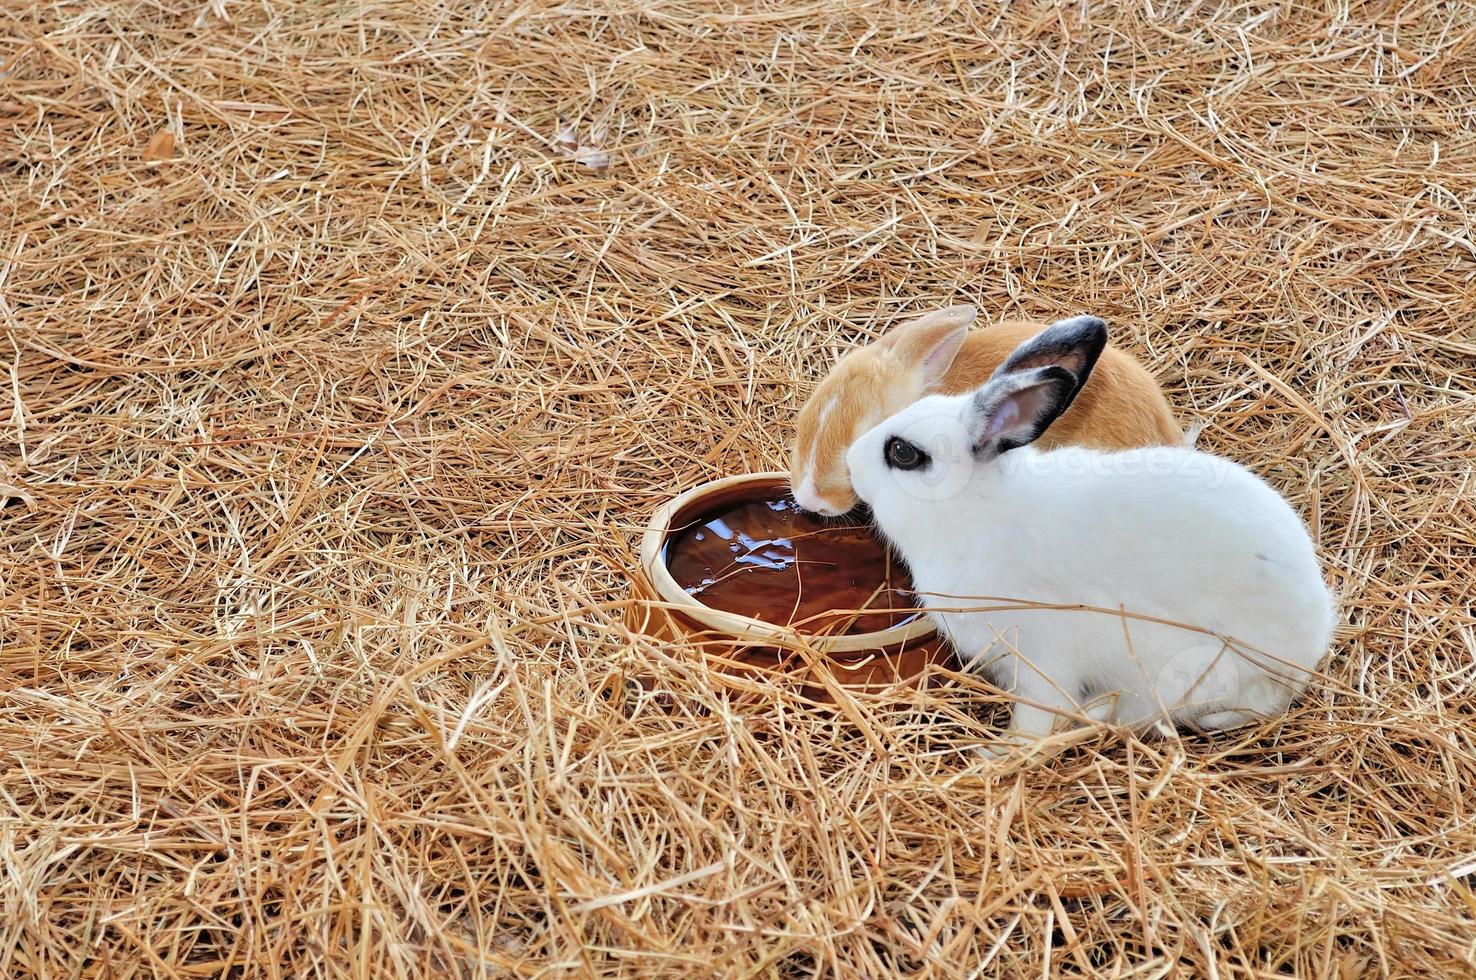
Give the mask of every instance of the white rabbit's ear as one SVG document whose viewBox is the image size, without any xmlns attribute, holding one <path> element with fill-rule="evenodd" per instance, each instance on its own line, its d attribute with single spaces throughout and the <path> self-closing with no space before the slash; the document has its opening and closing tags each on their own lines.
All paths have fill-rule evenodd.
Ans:
<svg viewBox="0 0 1476 980">
<path fill-rule="evenodd" d="M 1108 331 L 1104 320 L 1093 316 L 1080 316 L 1056 322 L 1020 345 L 993 373 L 992 379 L 1053 365 L 1064 368 L 1077 378 L 1077 382 L 1061 409 L 1068 407 L 1081 387 L 1087 380 L 1107 341 Z"/>
<path fill-rule="evenodd" d="M 925 390 L 934 390 L 947 374 L 977 314 L 973 306 L 956 306 L 932 312 L 894 328 L 880 343 L 888 347 L 908 367 L 917 369 L 922 374 Z"/>
<path fill-rule="evenodd" d="M 973 454 L 977 457 L 990 458 L 1035 441 L 1067 407 L 1080 384 L 1074 373 L 1055 365 L 1005 375 L 990 381 L 975 393 L 970 410 L 970 434 Z"/>
</svg>

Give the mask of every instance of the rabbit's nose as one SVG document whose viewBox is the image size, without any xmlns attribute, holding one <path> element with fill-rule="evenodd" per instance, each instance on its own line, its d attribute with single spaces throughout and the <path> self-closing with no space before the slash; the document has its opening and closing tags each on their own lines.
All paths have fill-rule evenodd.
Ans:
<svg viewBox="0 0 1476 980">
<path fill-rule="evenodd" d="M 795 501 L 802 510 L 810 513 L 828 517 L 838 517 L 847 512 L 841 508 L 834 507 L 818 494 L 809 479 L 805 479 L 800 485 L 793 488 L 793 496 Z"/>
</svg>

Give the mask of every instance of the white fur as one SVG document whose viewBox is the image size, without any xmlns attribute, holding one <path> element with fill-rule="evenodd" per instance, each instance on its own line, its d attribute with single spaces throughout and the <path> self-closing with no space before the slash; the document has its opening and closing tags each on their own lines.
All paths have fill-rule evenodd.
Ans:
<svg viewBox="0 0 1476 980">
<path fill-rule="evenodd" d="M 1335 611 L 1306 528 L 1284 499 L 1244 467 L 1185 447 L 1154 447 L 1107 454 L 1070 446 L 1043 453 L 1027 445 L 997 455 L 972 452 L 982 429 L 973 395 L 925 397 L 864 434 L 847 452 L 855 491 L 870 505 L 877 525 L 903 556 L 932 616 L 961 655 L 1018 698 L 1010 727 L 1017 735 L 1042 736 L 1074 715 L 1148 728 L 1166 720 L 1206 730 L 1232 728 L 1286 710 L 1331 642 Z M 884 446 L 894 434 L 927 450 L 934 458 L 927 470 L 893 470 L 884 461 Z M 1008 603 L 967 595 L 1102 609 L 1000 609 Z M 1207 631 L 1133 618 L 1134 614 Z"/>
</svg>

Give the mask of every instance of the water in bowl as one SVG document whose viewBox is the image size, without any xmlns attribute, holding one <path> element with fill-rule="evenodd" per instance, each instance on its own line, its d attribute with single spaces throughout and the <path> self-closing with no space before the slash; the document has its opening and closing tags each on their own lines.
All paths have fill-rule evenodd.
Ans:
<svg viewBox="0 0 1476 980">
<path fill-rule="evenodd" d="M 825 520 L 806 513 L 788 498 L 768 498 L 721 505 L 673 529 L 666 542 L 665 561 L 677 584 L 707 606 L 781 625 L 792 625 L 806 633 L 832 635 L 874 632 L 903 624 L 921 615 L 911 595 L 907 572 L 866 525 Z"/>
</svg>

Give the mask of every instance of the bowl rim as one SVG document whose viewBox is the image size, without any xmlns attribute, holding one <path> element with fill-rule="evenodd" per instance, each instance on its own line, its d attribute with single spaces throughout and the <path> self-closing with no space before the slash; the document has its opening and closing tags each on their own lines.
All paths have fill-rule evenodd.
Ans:
<svg viewBox="0 0 1476 980">
<path fill-rule="evenodd" d="M 747 484 L 772 483 L 788 484 L 788 473 L 781 471 L 765 471 L 726 477 L 696 485 L 656 508 L 642 536 L 640 554 L 642 571 L 662 603 L 677 607 L 687 616 L 708 628 L 724 632 L 746 641 L 761 641 L 789 646 L 804 645 L 821 652 L 834 653 L 873 651 L 887 647 L 899 647 L 936 635 L 936 628 L 926 615 L 886 630 L 833 636 L 806 634 L 792 627 L 780 625 L 707 606 L 681 588 L 670 573 L 661 554 L 673 517 L 685 507 L 707 495 Z"/>
</svg>

